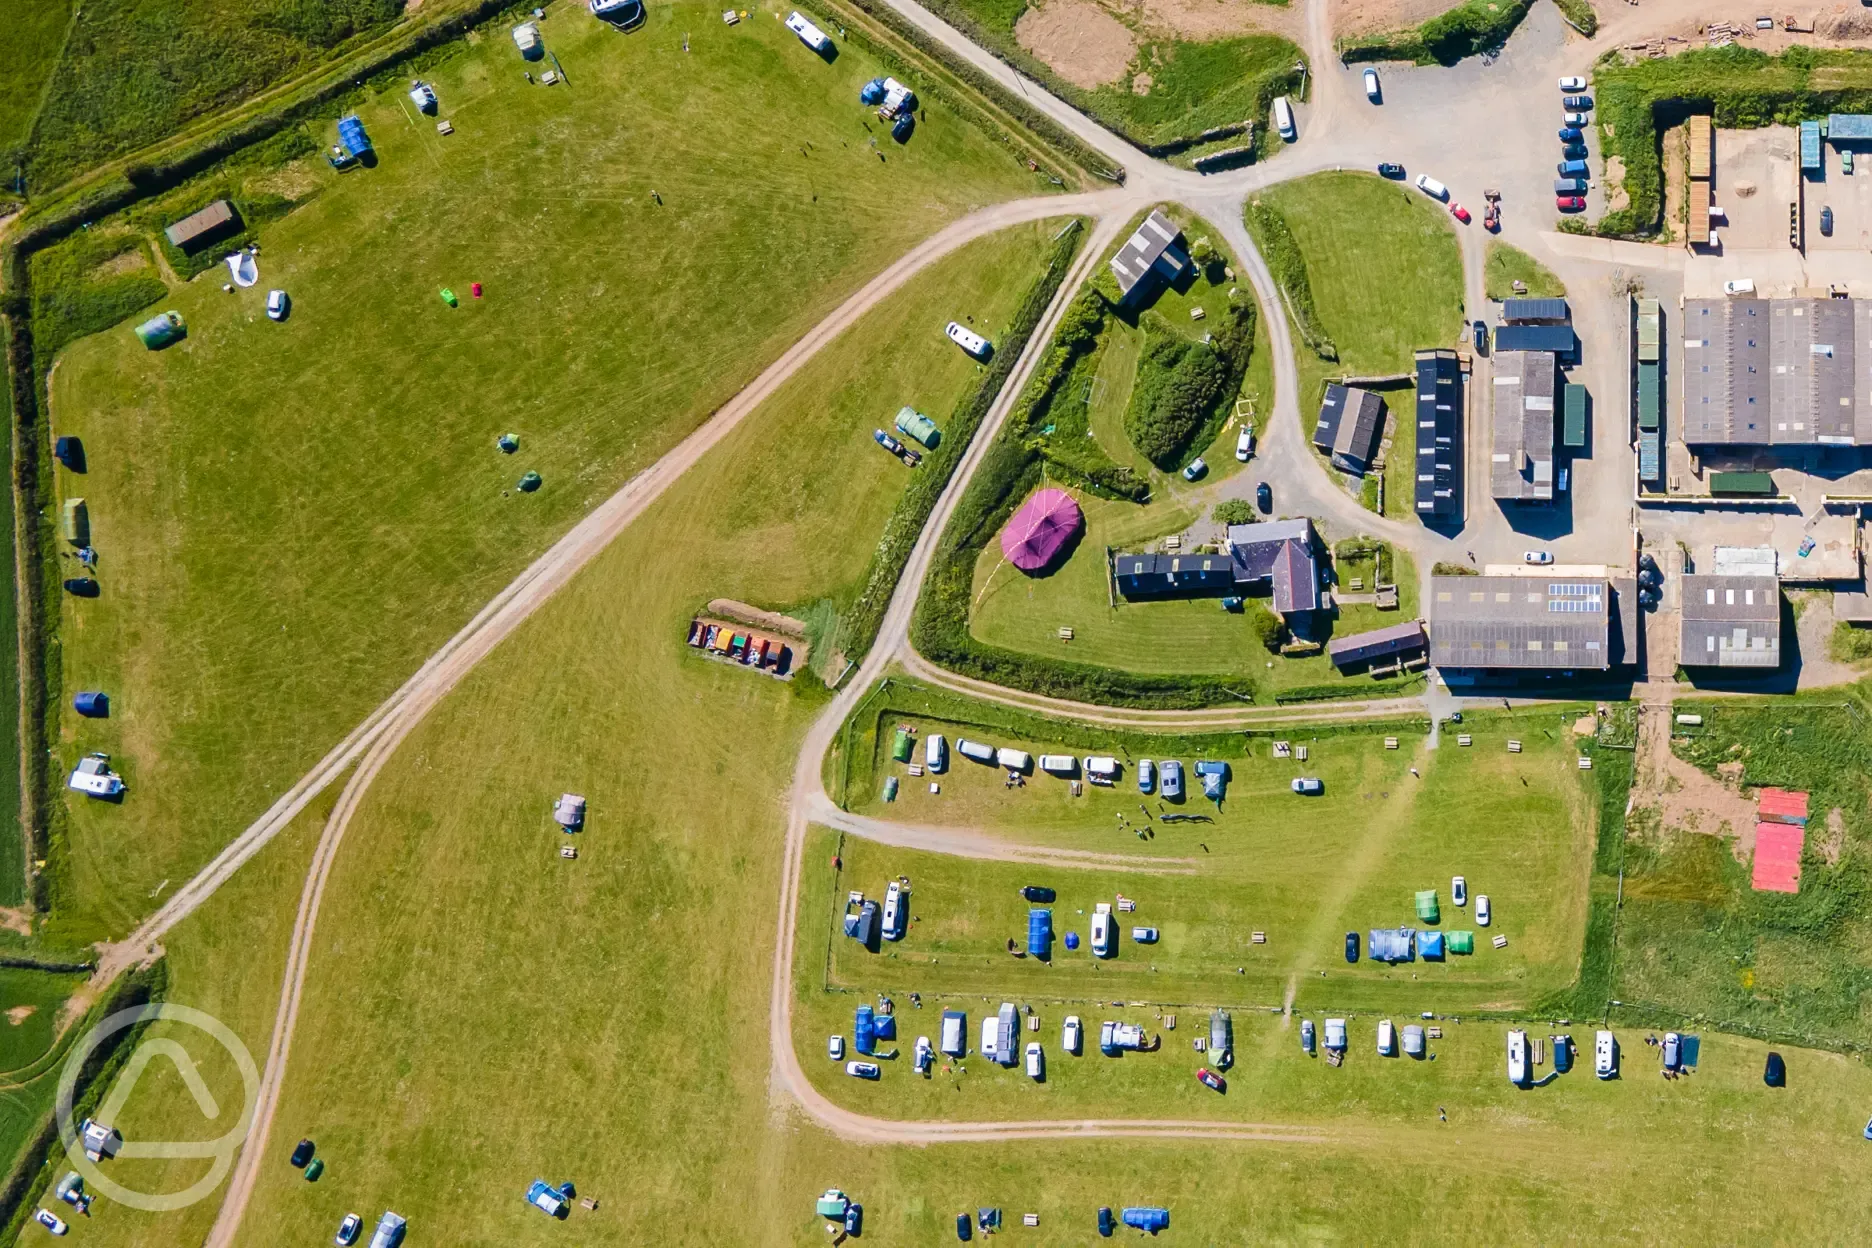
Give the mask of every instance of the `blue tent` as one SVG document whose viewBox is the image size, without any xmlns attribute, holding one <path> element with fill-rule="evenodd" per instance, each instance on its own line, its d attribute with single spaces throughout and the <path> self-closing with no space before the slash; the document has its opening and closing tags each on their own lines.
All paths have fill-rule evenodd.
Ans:
<svg viewBox="0 0 1872 1248">
<path fill-rule="evenodd" d="M 1030 909 L 1027 942 L 1027 950 L 1030 955 L 1042 959 L 1049 957 L 1052 934 L 1050 909 L 1036 908 Z"/>
<path fill-rule="evenodd" d="M 861 103 L 867 106 L 876 106 L 884 100 L 886 93 L 884 81 L 881 77 L 872 79 L 861 88 L 860 95 Z"/>
<path fill-rule="evenodd" d="M 1444 954 L 1443 933 L 1436 931 L 1424 931 L 1417 935 L 1417 953 L 1426 960 L 1443 960 Z"/>
<path fill-rule="evenodd" d="M 109 699 L 107 693 L 91 691 L 77 693 L 74 698 L 74 709 L 81 715 L 92 718 L 104 718 L 109 716 Z"/>
<path fill-rule="evenodd" d="M 1167 1209 L 1155 1207 L 1127 1207 L 1122 1210 L 1121 1218 L 1124 1225 L 1153 1233 L 1169 1228 L 1169 1214 Z"/>
<path fill-rule="evenodd" d="M 1371 960 L 1392 963 L 1413 960 L 1412 940 L 1413 928 L 1373 929 L 1369 932 L 1368 956 Z"/>
<path fill-rule="evenodd" d="M 1069 951 L 1078 949 L 1080 943 L 1080 939 L 1077 933 L 1069 931 L 1064 938 L 1064 943 Z"/>
<path fill-rule="evenodd" d="M 340 142 L 352 156 L 359 157 L 372 151 L 372 146 L 359 117 L 355 113 L 346 115 L 340 119 L 337 126 Z"/>
<path fill-rule="evenodd" d="M 876 1032 L 873 1008 L 868 1005 L 859 1005 L 855 1013 L 854 1036 L 854 1047 L 859 1054 L 869 1055 L 874 1053 L 876 1048 Z"/>
<path fill-rule="evenodd" d="M 1224 761 L 1198 760 L 1193 768 L 1201 780 L 1204 796 L 1216 801 L 1220 802 L 1224 796 L 1225 787 L 1230 775 L 1229 765 Z"/>
<path fill-rule="evenodd" d="M 896 1037 L 896 1016 L 889 1014 L 875 1016 L 874 1023 L 876 1039 L 882 1041 L 894 1041 Z"/>
</svg>

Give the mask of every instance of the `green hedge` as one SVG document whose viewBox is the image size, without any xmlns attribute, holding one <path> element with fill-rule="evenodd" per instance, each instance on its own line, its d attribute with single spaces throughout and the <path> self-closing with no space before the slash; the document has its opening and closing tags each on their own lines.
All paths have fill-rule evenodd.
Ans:
<svg viewBox="0 0 1872 1248">
<path fill-rule="evenodd" d="M 37 351 L 49 360 L 68 343 L 109 328 L 166 297 L 168 289 L 148 255 L 142 236 L 124 232 L 109 237 L 83 232 L 32 257 L 32 310 Z M 142 253 L 142 267 L 113 275 L 99 274 L 99 268 L 132 253 Z"/>
<path fill-rule="evenodd" d="M 1589 0 L 1555 0 L 1556 6 L 1567 22 L 1589 38 L 1598 32 L 1598 18 Z"/>
<path fill-rule="evenodd" d="M 1088 413 L 1083 405 L 1075 406 L 1070 397 L 1089 386 L 1099 367 L 1111 305 L 1095 281 L 1075 299 L 1063 316 L 1047 354 L 1009 419 L 1010 434 L 1048 462 L 1055 480 L 1079 486 L 1099 496 L 1136 502 L 1146 501 L 1150 494 L 1150 482 L 1112 460 L 1096 440 L 1088 437 Z"/>
<path fill-rule="evenodd" d="M 1245 221 L 1284 296 L 1303 341 L 1320 359 L 1338 361 L 1336 345 L 1319 320 L 1303 253 L 1284 217 L 1279 211 L 1257 200 L 1251 200 L 1245 208 Z"/>
<path fill-rule="evenodd" d="M 1158 315 L 1148 313 L 1144 322 L 1147 338 L 1125 420 L 1125 432 L 1134 447 L 1162 471 L 1176 471 L 1207 430 L 1212 440 L 1246 371 L 1254 336 L 1254 308 L 1249 302 L 1231 303 L 1229 317 L 1208 343 L 1193 342 L 1179 334 Z"/>
<path fill-rule="evenodd" d="M 1403 60 L 1421 64 L 1456 65 L 1460 60 L 1502 45 L 1531 8 L 1532 0 L 1513 0 L 1509 3 L 1493 3 L 1489 0 L 1472 0 L 1429 20 L 1413 29 L 1351 40 L 1341 45 L 1341 60 L 1347 63 L 1384 60 Z"/>
</svg>

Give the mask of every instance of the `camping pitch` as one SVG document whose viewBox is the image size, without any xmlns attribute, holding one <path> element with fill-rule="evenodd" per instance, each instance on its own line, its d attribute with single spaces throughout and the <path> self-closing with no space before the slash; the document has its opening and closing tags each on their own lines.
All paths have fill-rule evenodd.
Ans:
<svg viewBox="0 0 1872 1248">
<path fill-rule="evenodd" d="M 1001 544 L 1004 555 L 1016 568 L 1029 573 L 1038 573 L 1052 564 L 1062 550 L 1083 528 L 1083 515 L 1078 504 L 1061 489 L 1045 488 L 1036 492 L 1017 510 L 1002 531 Z"/>
</svg>

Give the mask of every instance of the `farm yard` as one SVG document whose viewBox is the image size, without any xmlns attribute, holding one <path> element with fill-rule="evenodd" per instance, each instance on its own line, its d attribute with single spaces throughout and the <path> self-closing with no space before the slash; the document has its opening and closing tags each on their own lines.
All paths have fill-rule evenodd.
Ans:
<svg viewBox="0 0 1872 1248">
<path fill-rule="evenodd" d="M 316 154 L 223 176 L 293 191 L 295 210 L 259 228 L 261 286 L 230 295 L 211 277 L 172 288 L 160 306 L 183 313 L 190 336 L 165 352 L 144 352 L 124 325 L 75 343 L 59 356 L 50 394 L 54 432 L 84 439 L 89 471 L 60 485 L 87 498 L 103 561 L 99 599 L 67 603 L 61 662 L 65 688 L 112 688 L 120 714 L 60 725 L 66 750 L 109 749 L 137 797 L 125 808 L 73 805 L 54 844 L 55 935 L 74 944 L 123 931 L 165 879 L 181 880 L 258 812 L 576 517 L 669 447 L 884 263 L 961 211 L 1045 185 L 932 100 L 914 141 L 881 157 L 869 147 L 858 87 L 877 70 L 856 47 L 828 67 L 775 22 L 724 28 L 715 10 L 660 8 L 631 40 L 574 12 L 544 26 L 578 91 L 529 87 L 505 35 L 462 48 L 428 72 L 455 133 L 410 124 L 399 87 L 362 105 L 379 164 L 335 175 Z M 966 305 L 937 308 L 914 332 L 937 337 L 936 394 L 977 371 L 939 333 Z M 856 447 L 907 398 L 895 390 L 843 431 Z M 275 324 L 260 313 L 265 289 L 278 284 L 293 297 L 291 317 Z M 214 193 L 184 190 L 165 199 L 177 217 Z M 696 28 L 688 57 L 666 51 L 685 23 Z M 743 134 L 747 108 L 785 124 Z M 544 478 L 537 495 L 514 491 L 524 470 Z M 200 411 L 243 411 L 242 421 L 201 421 Z M 520 435 L 515 455 L 495 449 L 502 432 Z M 436 298 L 441 286 L 461 292 L 459 309 Z"/>
</svg>

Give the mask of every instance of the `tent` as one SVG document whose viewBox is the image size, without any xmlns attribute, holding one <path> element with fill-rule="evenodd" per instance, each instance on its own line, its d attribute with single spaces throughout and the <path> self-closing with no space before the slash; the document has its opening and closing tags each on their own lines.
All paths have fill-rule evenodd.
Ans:
<svg viewBox="0 0 1872 1248">
<path fill-rule="evenodd" d="M 935 449 L 940 442 L 941 434 L 935 423 L 926 416 L 910 407 L 904 406 L 898 412 L 894 421 L 895 429 L 930 449 Z"/>
<path fill-rule="evenodd" d="M 259 277 L 256 261 L 250 252 L 243 250 L 229 255 L 224 259 L 230 271 L 233 283 L 242 288 L 250 288 L 258 283 Z"/>
<path fill-rule="evenodd" d="M 90 534 L 87 503 L 83 497 L 68 498 L 63 505 L 61 525 L 62 535 L 67 542 L 73 546 L 84 547 L 90 545 Z"/>
<path fill-rule="evenodd" d="M 1014 1065 L 1019 1049 L 1019 1024 L 1017 1008 L 1011 1003 L 1003 1002 L 998 1013 L 998 1028 L 999 1048 L 997 1059 L 1002 1065 Z"/>
<path fill-rule="evenodd" d="M 1034 908 L 1030 909 L 1027 942 L 1027 950 L 1030 955 L 1044 960 L 1049 956 L 1052 934 L 1050 909 Z"/>
<path fill-rule="evenodd" d="M 1232 1018 L 1228 1011 L 1217 1009 L 1211 1013 L 1208 1044 L 1208 1048 L 1215 1056 L 1217 1064 L 1225 1067 L 1231 1063 L 1232 1043 Z"/>
<path fill-rule="evenodd" d="M 1058 488 L 1046 488 L 1035 492 L 1016 512 L 1001 532 L 1001 546 L 1005 557 L 1021 571 L 1035 573 L 1047 568 L 1071 540 L 1082 531 L 1084 522 L 1080 506 L 1067 494 Z"/>
<path fill-rule="evenodd" d="M 135 333 L 147 349 L 158 350 L 186 336 L 186 328 L 182 317 L 178 312 L 170 311 L 159 314 L 140 324 L 135 329 Z"/>
<path fill-rule="evenodd" d="M 897 762 L 908 763 L 912 757 L 914 746 L 913 741 L 909 733 L 900 728 L 896 732 L 893 740 L 892 751 L 892 758 Z"/>
<path fill-rule="evenodd" d="M 1153 1233 L 1169 1228 L 1169 1215 L 1167 1209 L 1155 1207 L 1127 1207 L 1122 1210 L 1121 1218 L 1124 1225 Z"/>
<path fill-rule="evenodd" d="M 354 112 L 340 118 L 337 124 L 340 143 L 354 157 L 360 157 L 374 150 L 361 121 Z"/>
<path fill-rule="evenodd" d="M 875 1038 L 880 1041 L 895 1041 L 897 1037 L 896 1026 L 896 1020 L 894 1014 L 881 1014 L 874 1017 Z"/>
<path fill-rule="evenodd" d="M 1419 955 L 1426 960 L 1443 960 L 1445 948 L 1443 932 L 1425 931 L 1417 935 L 1417 950 Z"/>
<path fill-rule="evenodd" d="M 1437 923 L 1440 918 L 1437 893 L 1434 889 L 1416 891 L 1415 897 L 1416 914 L 1420 921 L 1428 923 Z"/>
<path fill-rule="evenodd" d="M 1474 932 L 1466 930 L 1450 931 L 1447 935 L 1447 949 L 1451 954 L 1468 955 L 1474 953 Z"/>
<path fill-rule="evenodd" d="M 1368 958 L 1375 961 L 1396 962 L 1413 960 L 1412 938 L 1414 930 L 1406 927 L 1397 929 L 1372 929 L 1369 933 Z"/>
<path fill-rule="evenodd" d="M 876 1051 L 876 1032 L 873 1008 L 867 1004 L 856 1007 L 854 1029 L 854 1048 L 860 1054 L 869 1055 Z"/>
<path fill-rule="evenodd" d="M 68 435 L 56 438 L 54 454 L 56 459 L 67 468 L 76 472 L 83 472 L 85 468 L 85 455 L 81 438 Z"/>
<path fill-rule="evenodd" d="M 74 698 L 74 708 L 78 714 L 91 718 L 106 718 L 109 714 L 109 699 L 107 694 L 102 692 L 78 692 Z"/>
<path fill-rule="evenodd" d="M 537 491 L 542 483 L 542 479 L 536 471 L 528 471 L 518 480 L 516 488 L 522 492 L 529 493 Z"/>
</svg>

